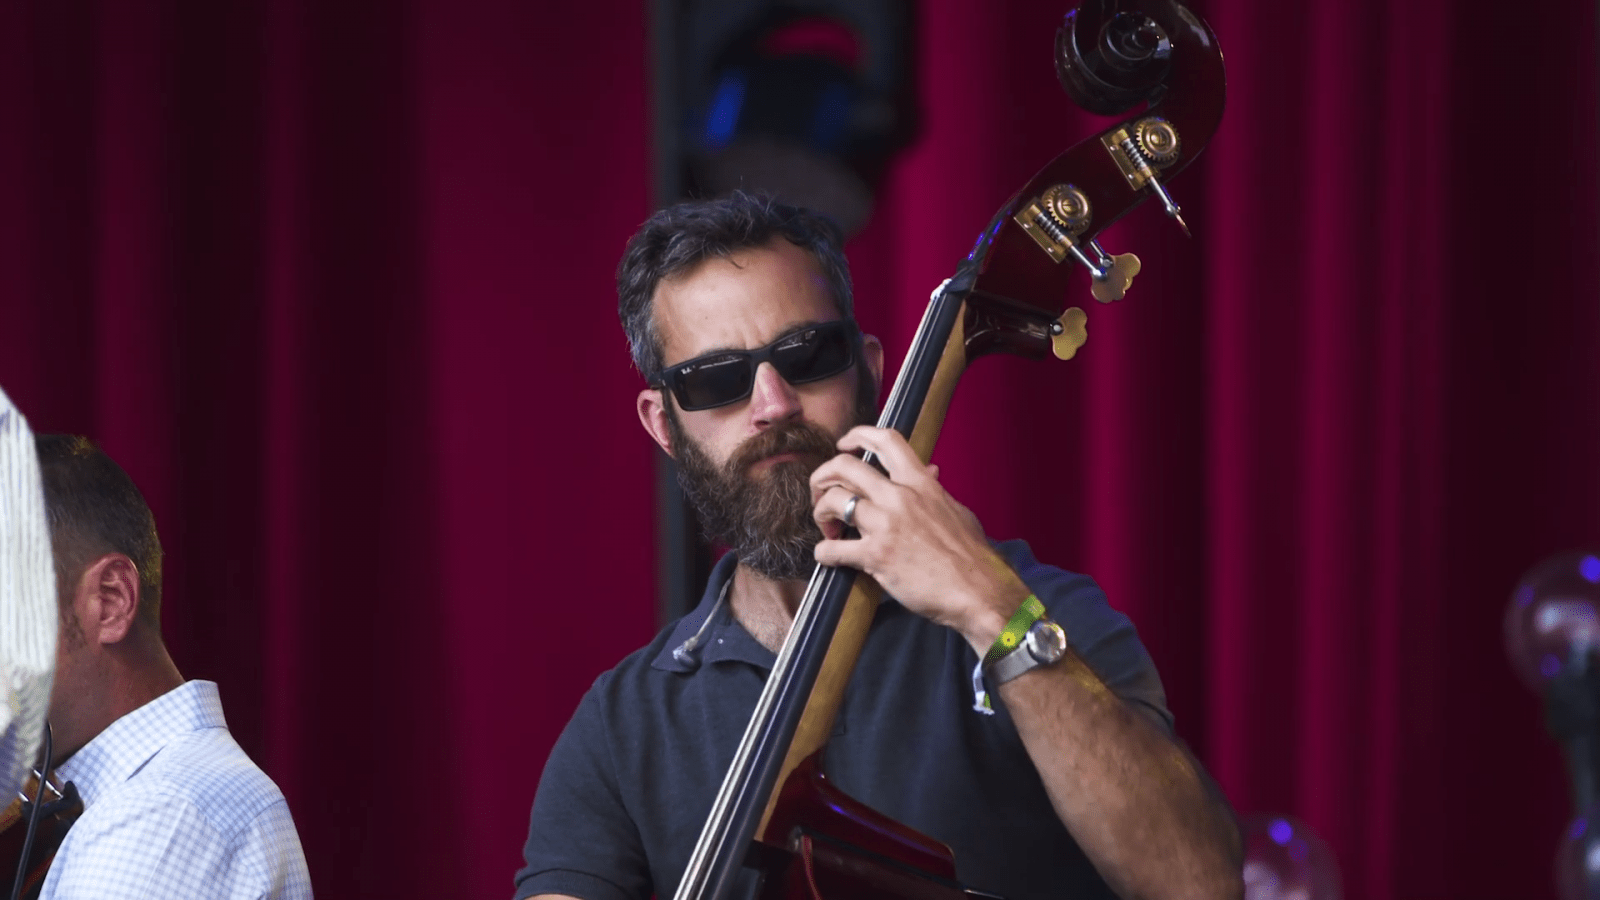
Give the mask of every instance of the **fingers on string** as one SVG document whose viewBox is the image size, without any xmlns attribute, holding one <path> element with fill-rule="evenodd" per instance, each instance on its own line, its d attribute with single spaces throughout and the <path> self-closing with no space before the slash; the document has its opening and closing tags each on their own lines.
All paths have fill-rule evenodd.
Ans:
<svg viewBox="0 0 1600 900">
<path fill-rule="evenodd" d="M 817 503 L 826 492 L 835 487 L 842 488 L 848 493 L 869 497 L 880 491 L 889 481 L 881 472 L 859 458 L 843 453 L 826 462 L 813 472 L 810 482 L 813 504 Z"/>
<path fill-rule="evenodd" d="M 892 429 L 879 428 L 872 426 L 858 426 L 849 431 L 839 442 L 839 449 L 849 452 L 865 449 L 873 453 L 892 481 L 899 483 L 910 483 L 926 475 L 927 467 L 900 433 Z"/>
</svg>

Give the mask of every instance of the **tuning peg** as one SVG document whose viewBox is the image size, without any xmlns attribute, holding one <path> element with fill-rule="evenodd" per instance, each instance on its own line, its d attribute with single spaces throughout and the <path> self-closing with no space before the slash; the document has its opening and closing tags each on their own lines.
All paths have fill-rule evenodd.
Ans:
<svg viewBox="0 0 1600 900">
<path fill-rule="evenodd" d="M 1094 282 L 1092 293 L 1100 302 L 1107 303 L 1121 298 L 1140 268 L 1139 260 L 1130 253 L 1111 258 L 1094 240 L 1088 242 L 1099 261 L 1091 260 L 1079 245 L 1078 238 L 1090 223 L 1089 200 L 1079 189 L 1069 184 L 1061 184 L 1052 187 L 1014 214 L 1013 219 L 1057 264 L 1069 258 L 1088 270 Z"/>
<path fill-rule="evenodd" d="M 1066 310 L 1061 317 L 1051 324 L 1052 346 L 1053 352 L 1060 360 L 1071 360 L 1077 351 L 1087 341 L 1086 326 L 1086 314 L 1081 308 L 1073 307 Z"/>
<path fill-rule="evenodd" d="M 1092 295 L 1102 303 L 1109 303 L 1121 299 L 1134 278 L 1143 267 L 1136 255 L 1129 253 L 1116 255 L 1108 260 L 1109 265 L 1104 265 L 1095 271 L 1091 288 Z"/>
</svg>

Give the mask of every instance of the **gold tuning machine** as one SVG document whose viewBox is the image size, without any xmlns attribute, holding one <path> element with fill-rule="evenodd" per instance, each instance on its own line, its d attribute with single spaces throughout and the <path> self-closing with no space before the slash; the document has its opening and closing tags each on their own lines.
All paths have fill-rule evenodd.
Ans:
<svg viewBox="0 0 1600 900">
<path fill-rule="evenodd" d="M 1069 254 L 1090 265 L 1077 246 L 1078 238 L 1088 227 L 1092 219 L 1090 203 L 1083 191 L 1071 184 L 1058 184 L 1049 188 L 1013 216 L 1013 220 L 1057 263 L 1064 261 Z"/>
<path fill-rule="evenodd" d="M 1078 349 L 1087 341 L 1086 324 L 1087 315 L 1081 308 L 1073 307 L 1066 310 L 1061 317 L 1051 324 L 1052 346 L 1055 357 L 1064 360 L 1073 359 Z"/>
<path fill-rule="evenodd" d="M 1188 237 L 1191 232 L 1181 216 L 1181 209 L 1158 179 L 1159 171 L 1170 166 L 1179 159 L 1181 145 L 1177 131 L 1169 122 L 1159 117 L 1148 116 L 1133 124 L 1131 134 L 1128 128 L 1120 128 L 1102 135 L 1101 140 L 1104 147 L 1123 174 L 1130 188 L 1136 191 L 1148 188 L 1162 201 L 1166 215 L 1174 220 Z"/>
<path fill-rule="evenodd" d="M 1122 299 L 1133 278 L 1140 270 L 1140 261 L 1130 253 L 1109 257 L 1094 240 L 1088 242 L 1098 259 L 1092 260 L 1084 253 L 1080 238 L 1092 221 L 1091 203 L 1082 190 L 1071 184 L 1058 184 L 1047 189 L 1013 216 L 1013 220 L 1058 264 L 1070 257 L 1088 271 L 1092 279 L 1092 293 L 1102 304 Z"/>
</svg>

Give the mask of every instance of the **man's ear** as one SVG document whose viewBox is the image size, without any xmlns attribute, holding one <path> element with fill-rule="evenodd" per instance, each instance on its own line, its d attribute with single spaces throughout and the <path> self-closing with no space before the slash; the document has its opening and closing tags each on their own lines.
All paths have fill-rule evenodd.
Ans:
<svg viewBox="0 0 1600 900">
<path fill-rule="evenodd" d="M 655 389 L 645 389 L 637 396 L 637 410 L 641 423 L 645 429 L 669 457 L 673 457 L 673 449 L 671 445 L 671 433 L 667 422 L 666 400 L 661 390 Z"/>
<path fill-rule="evenodd" d="M 863 354 L 875 386 L 875 394 L 879 397 L 881 403 L 884 354 L 883 347 L 880 340 L 874 336 L 867 334 L 862 335 L 862 346 Z"/>
<path fill-rule="evenodd" d="M 119 644 L 130 633 L 141 602 L 138 569 L 130 558 L 120 553 L 110 553 L 90 563 L 79 583 L 80 624 L 89 639 L 103 645 Z"/>
</svg>

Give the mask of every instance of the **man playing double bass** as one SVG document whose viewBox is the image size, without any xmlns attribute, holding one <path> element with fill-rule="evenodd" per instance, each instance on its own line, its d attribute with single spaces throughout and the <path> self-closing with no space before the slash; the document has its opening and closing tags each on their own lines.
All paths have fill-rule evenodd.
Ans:
<svg viewBox="0 0 1600 900">
<path fill-rule="evenodd" d="M 645 431 L 678 463 L 684 487 L 708 534 L 731 550 L 715 567 L 699 607 L 595 681 L 555 746 L 541 778 L 515 894 L 605 900 L 672 896 L 815 564 L 855 567 L 885 589 L 823 758 L 830 780 L 857 800 L 952 847 L 962 883 L 1009 898 L 1224 898 L 1241 896 L 1238 834 L 1231 813 L 1195 760 L 1175 740 L 1159 677 L 1127 618 L 1111 609 L 1092 579 L 1040 564 L 1022 542 L 991 543 L 970 511 L 950 496 L 897 432 L 870 427 L 883 368 L 883 347 L 853 324 L 850 279 L 837 235 L 826 222 L 804 211 L 736 193 L 731 199 L 679 205 L 654 214 L 630 241 L 618 271 L 619 308 L 634 360 L 651 385 L 636 398 Z M 1066 637 L 1055 653 L 993 652 L 1001 634 L 1028 631 Z M 887 475 L 854 455 L 874 452 Z M 857 527 L 860 539 L 840 540 L 845 523 Z"/>
</svg>

